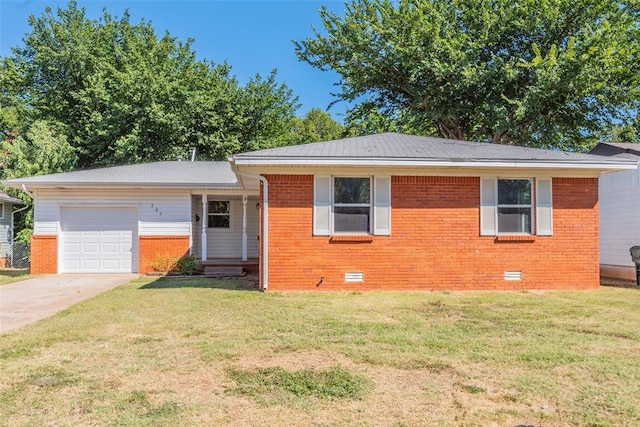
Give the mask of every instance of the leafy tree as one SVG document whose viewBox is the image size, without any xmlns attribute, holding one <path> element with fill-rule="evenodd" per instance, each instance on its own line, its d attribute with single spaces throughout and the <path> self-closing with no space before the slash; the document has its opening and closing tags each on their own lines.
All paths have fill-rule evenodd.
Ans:
<svg viewBox="0 0 640 427">
<path fill-rule="evenodd" d="M 24 130 L 24 124 L 25 120 L 29 115 L 29 111 L 26 100 L 20 96 L 20 88 L 22 84 L 22 76 L 11 58 L 3 58 L 0 63 L 0 129 L 2 133 L 0 136 L 0 141 L 17 137 L 19 132 Z"/>
<path fill-rule="evenodd" d="M 275 69 L 265 80 L 258 74 L 244 86 L 241 96 L 242 115 L 244 119 L 241 124 L 243 133 L 247 135 L 246 142 L 241 146 L 239 152 L 290 144 L 289 131 L 295 118 L 292 112 L 298 109 L 299 105 L 291 90 L 285 84 L 278 84 L 276 79 L 277 74 Z"/>
<path fill-rule="evenodd" d="M 70 171 L 75 165 L 77 158 L 75 151 L 67 141 L 66 137 L 58 131 L 56 125 L 42 121 L 35 121 L 25 133 L 14 138 L 5 138 L 0 144 L 0 178 L 8 179 Z M 15 228 L 21 231 L 15 236 L 18 241 L 28 242 L 32 233 L 33 221 L 33 211 L 29 209 L 16 216 Z M 32 206 L 32 201 L 28 194 L 12 189 L 4 189 L 4 191 L 22 199 L 27 205 Z"/>
<path fill-rule="evenodd" d="M 426 126 L 418 130 L 428 134 L 432 128 L 443 137 L 567 149 L 584 149 L 607 123 L 625 118 L 640 106 L 640 34 L 638 4 L 627 0 L 527 0 L 516 2 L 505 0 L 354 0 L 347 4 L 344 17 L 322 8 L 320 12 L 325 31 L 314 30 L 315 36 L 295 43 L 298 58 L 320 69 L 332 69 L 341 74 L 339 100 L 355 101 L 363 99 L 388 118 L 405 117 L 412 123 L 424 122 Z"/>
<path fill-rule="evenodd" d="M 149 22 L 131 23 L 128 11 L 120 18 L 114 17 L 105 10 L 99 20 L 90 20 L 74 0 L 65 9 L 59 8 L 55 14 L 49 7 L 40 17 L 31 16 L 29 20 L 32 30 L 25 37 L 23 46 L 15 47 L 12 56 L 3 59 L 0 65 L 0 76 L 3 86 L 0 96 L 2 111 L 0 118 L 5 129 L 24 131 L 34 119 L 52 122 L 77 153 L 79 168 L 99 164 L 130 163 L 153 160 L 173 159 L 180 155 L 187 156 L 192 148 L 196 148 L 200 157 L 222 159 L 238 151 L 281 143 L 289 129 L 298 105 L 297 100 L 285 84 L 278 84 L 275 70 L 266 79 L 256 76 L 243 87 L 231 74 L 230 65 L 197 60 L 190 40 L 183 42 L 167 34 L 158 36 Z M 15 123 L 19 107 L 29 112 L 21 123 Z"/>
<path fill-rule="evenodd" d="M 421 135 L 432 135 L 438 132 L 431 123 L 421 119 L 407 110 L 400 110 L 392 112 L 388 111 L 383 111 L 371 102 L 362 102 L 348 111 L 345 122 L 345 133 L 350 136 L 361 135 L 367 135 L 386 132 L 392 132 Z"/>
<path fill-rule="evenodd" d="M 74 166 L 77 158 L 75 151 L 67 141 L 66 137 L 58 132 L 55 126 L 43 121 L 35 121 L 24 135 L 20 135 L 13 139 L 7 139 L 0 144 L 0 150 L 3 155 L 0 161 L 0 167 L 3 171 L 4 179 L 8 179 L 70 171 Z"/>
<path fill-rule="evenodd" d="M 612 124 L 602 132 L 600 139 L 604 141 L 619 142 L 640 143 L 640 116 L 636 116 L 635 121 L 624 123 L 618 123 Z"/>
<path fill-rule="evenodd" d="M 318 108 L 313 108 L 302 118 L 295 118 L 293 125 L 293 131 L 292 142 L 297 144 L 333 140 L 342 137 L 344 133 L 344 129 L 342 125 L 332 118 L 329 113 Z"/>
</svg>

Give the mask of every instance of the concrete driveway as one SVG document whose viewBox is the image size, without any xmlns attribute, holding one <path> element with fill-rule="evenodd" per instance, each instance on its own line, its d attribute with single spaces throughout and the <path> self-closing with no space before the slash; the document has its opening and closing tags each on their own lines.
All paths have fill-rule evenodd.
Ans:
<svg viewBox="0 0 640 427">
<path fill-rule="evenodd" d="M 66 274 L 64 275 L 48 275 L 40 276 L 26 280 L 0 286 L 0 335 L 26 325 L 51 316 L 79 302 L 97 295 L 139 277 L 137 274 Z"/>
</svg>

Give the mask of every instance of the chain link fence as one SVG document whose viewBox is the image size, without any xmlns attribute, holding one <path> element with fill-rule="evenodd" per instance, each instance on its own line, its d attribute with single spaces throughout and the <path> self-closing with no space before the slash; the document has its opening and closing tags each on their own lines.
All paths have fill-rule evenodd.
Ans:
<svg viewBox="0 0 640 427">
<path fill-rule="evenodd" d="M 11 268 L 30 268 L 30 245 L 26 243 L 20 242 L 13 242 L 11 250 Z"/>
</svg>

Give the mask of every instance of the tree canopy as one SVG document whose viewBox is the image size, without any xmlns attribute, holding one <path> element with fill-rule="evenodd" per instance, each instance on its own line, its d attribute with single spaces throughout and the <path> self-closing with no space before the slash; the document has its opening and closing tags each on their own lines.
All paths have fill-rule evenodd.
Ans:
<svg viewBox="0 0 640 427">
<path fill-rule="evenodd" d="M 349 121 L 369 127 L 368 117 L 378 118 L 379 125 L 408 127 L 416 132 L 452 138 L 576 150 L 585 149 L 601 131 L 612 123 L 626 123 L 634 120 L 640 105 L 640 31 L 638 3 L 633 0 L 523 0 L 354 0 L 347 4 L 344 17 L 322 8 L 320 12 L 324 29 L 316 31 L 313 37 L 295 43 L 298 57 L 319 69 L 333 69 L 340 75 L 338 99 L 356 102 Z"/>
<path fill-rule="evenodd" d="M 183 42 L 168 34 L 158 36 L 150 22 L 131 23 L 128 11 L 119 19 L 105 11 L 99 20 L 90 20 L 74 0 L 64 9 L 60 8 L 54 13 L 49 7 L 40 17 L 30 16 L 31 32 L 25 36 L 23 45 L 13 48 L 13 53 L 0 61 L 0 121 L 6 142 L 15 141 L 16 135 L 24 134 L 38 122 L 50 123 L 60 141 L 65 140 L 72 148 L 77 161 L 68 168 L 171 159 L 188 156 L 191 148 L 196 148 L 199 158 L 222 159 L 233 153 L 286 143 L 298 105 L 297 99 L 286 85 L 278 82 L 276 70 L 266 77 L 257 75 L 243 86 L 231 75 L 231 66 L 196 59 L 191 40 Z M 42 134 L 43 130 L 39 124 L 37 133 Z"/>
<path fill-rule="evenodd" d="M 338 139 L 344 136 L 344 128 L 341 124 L 334 120 L 330 114 L 318 108 L 311 108 L 304 117 L 294 119 L 291 140 L 293 144 L 299 144 L 313 142 L 326 141 Z"/>
</svg>

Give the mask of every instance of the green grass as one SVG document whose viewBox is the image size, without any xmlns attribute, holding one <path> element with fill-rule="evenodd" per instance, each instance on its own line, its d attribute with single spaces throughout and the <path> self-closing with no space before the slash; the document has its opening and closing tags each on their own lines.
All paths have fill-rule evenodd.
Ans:
<svg viewBox="0 0 640 427">
<path fill-rule="evenodd" d="M 246 282 L 234 280 L 142 278 L 65 310 L 58 315 L 0 337 L 0 411 L 3 425 L 367 425 L 488 425 L 627 426 L 640 425 L 640 292 L 636 289 L 610 288 L 580 292 L 462 292 L 258 293 Z"/>
<path fill-rule="evenodd" d="M 29 269 L 0 269 L 0 286 L 29 278 Z"/>
<path fill-rule="evenodd" d="M 325 370 L 316 370 L 306 369 L 295 371 L 286 370 L 280 367 L 251 370 L 228 369 L 227 373 L 237 384 L 237 388 L 230 391 L 258 398 L 269 396 L 270 400 L 275 403 L 286 400 L 287 394 L 297 397 L 306 397 L 310 396 L 327 399 L 360 399 L 368 393 L 369 383 L 363 376 L 354 374 L 340 367 L 336 367 Z"/>
</svg>

